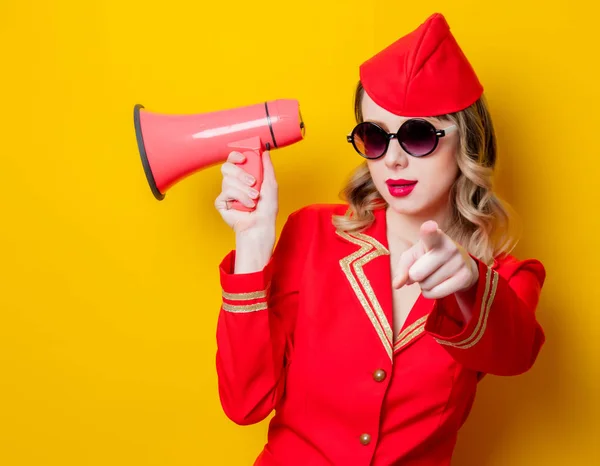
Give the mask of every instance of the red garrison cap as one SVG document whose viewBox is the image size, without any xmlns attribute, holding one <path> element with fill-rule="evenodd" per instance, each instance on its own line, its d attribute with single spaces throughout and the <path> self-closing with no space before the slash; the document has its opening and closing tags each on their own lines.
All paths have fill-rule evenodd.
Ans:
<svg viewBox="0 0 600 466">
<path fill-rule="evenodd" d="M 483 94 L 483 88 L 469 62 L 450 31 L 450 27 L 442 14 L 435 13 L 415 30 L 401 38 L 365 62 L 360 67 L 360 79 L 365 90 L 375 103 L 392 113 L 403 116 L 436 116 L 463 110 L 475 102 Z"/>
</svg>

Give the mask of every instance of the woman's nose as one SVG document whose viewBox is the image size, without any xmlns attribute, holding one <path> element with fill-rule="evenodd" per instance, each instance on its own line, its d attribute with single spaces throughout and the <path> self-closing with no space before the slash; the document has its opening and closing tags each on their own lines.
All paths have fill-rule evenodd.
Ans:
<svg viewBox="0 0 600 466">
<path fill-rule="evenodd" d="M 389 143 L 388 149 L 384 157 L 384 160 L 387 167 L 391 169 L 397 166 L 406 167 L 408 163 L 408 159 L 409 155 L 404 151 L 396 139 L 392 139 Z"/>
</svg>

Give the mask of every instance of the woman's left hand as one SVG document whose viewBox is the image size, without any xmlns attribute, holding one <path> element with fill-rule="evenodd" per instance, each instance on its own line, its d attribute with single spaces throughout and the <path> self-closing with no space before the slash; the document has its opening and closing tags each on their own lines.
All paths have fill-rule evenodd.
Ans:
<svg viewBox="0 0 600 466">
<path fill-rule="evenodd" d="M 398 265 L 398 272 L 393 281 L 392 285 L 394 289 L 398 289 L 405 285 L 418 283 L 424 297 L 431 299 L 439 299 L 458 292 L 464 292 L 470 289 L 478 280 L 479 276 L 477 264 L 464 248 L 455 242 L 440 229 L 435 221 L 427 221 L 421 225 L 419 241 L 401 254 Z"/>
</svg>

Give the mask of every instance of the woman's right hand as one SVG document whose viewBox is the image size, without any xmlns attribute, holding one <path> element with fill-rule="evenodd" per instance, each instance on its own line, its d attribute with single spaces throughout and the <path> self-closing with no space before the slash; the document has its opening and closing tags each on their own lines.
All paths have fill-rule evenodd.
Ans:
<svg viewBox="0 0 600 466">
<path fill-rule="evenodd" d="M 263 172 L 263 180 L 260 193 L 253 187 L 257 181 L 240 166 L 235 164 L 245 162 L 245 156 L 240 152 L 234 151 L 229 154 L 226 162 L 222 165 L 221 170 L 223 176 L 221 192 L 215 200 L 215 206 L 224 220 L 235 232 L 238 237 L 247 237 L 274 236 L 276 218 L 278 211 L 278 188 L 269 151 L 265 151 L 262 155 Z M 239 211 L 231 208 L 231 202 L 235 200 L 251 208 L 256 202 L 256 207 L 252 212 Z"/>
</svg>

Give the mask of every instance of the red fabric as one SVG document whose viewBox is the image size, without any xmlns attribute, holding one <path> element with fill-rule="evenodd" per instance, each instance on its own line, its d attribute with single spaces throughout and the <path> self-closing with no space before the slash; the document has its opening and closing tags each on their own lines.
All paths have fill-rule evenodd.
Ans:
<svg viewBox="0 0 600 466">
<path fill-rule="evenodd" d="M 384 208 L 375 211 L 375 223 L 362 234 L 337 234 L 331 222 L 332 215 L 345 213 L 347 205 L 320 205 L 307 207 L 289 216 L 271 260 L 262 272 L 234 275 L 235 250 L 228 254 L 220 264 L 220 278 L 224 296 L 217 327 L 217 365 L 220 400 L 227 416 L 239 425 L 253 424 L 276 412 L 270 423 L 268 441 L 255 464 L 262 466 L 280 465 L 419 466 L 449 466 L 458 431 L 469 413 L 482 374 L 516 375 L 530 369 L 544 341 L 544 334 L 534 314 L 545 277 L 543 265 L 537 260 L 520 261 L 511 256 L 489 267 L 477 260 L 481 279 L 476 286 L 472 318 L 465 323 L 453 295 L 436 301 L 419 296 L 400 333 L 393 335 L 391 277 Z M 362 434 L 369 434 L 369 442 L 361 442 Z"/>
<path fill-rule="evenodd" d="M 360 68 L 360 78 L 365 90 L 375 103 L 392 113 L 403 116 L 436 116 L 463 110 L 475 102 L 483 94 L 483 88 L 471 65 L 451 32 L 448 24 L 443 15 L 436 13 L 431 16 L 415 30 L 399 39 L 362 64 Z"/>
</svg>

